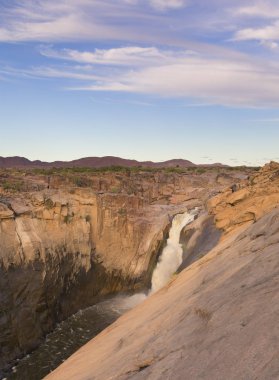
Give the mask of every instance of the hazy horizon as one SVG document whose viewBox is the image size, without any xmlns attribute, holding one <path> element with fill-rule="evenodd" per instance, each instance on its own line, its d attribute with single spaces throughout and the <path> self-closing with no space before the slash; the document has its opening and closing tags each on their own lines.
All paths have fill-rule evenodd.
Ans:
<svg viewBox="0 0 279 380">
<path fill-rule="evenodd" d="M 228 165 L 232 167 L 242 166 L 253 167 L 257 167 L 260 165 L 255 165 L 247 163 L 241 164 L 232 163 L 228 164 L 222 162 L 216 161 L 213 162 L 211 159 L 207 158 L 203 159 L 205 160 L 201 162 L 195 162 L 187 159 L 187 158 L 178 157 L 174 157 L 164 160 L 166 159 L 155 161 L 150 159 L 144 160 L 133 158 L 118 156 L 113 156 L 109 155 L 103 156 L 91 156 L 77 157 L 72 159 L 66 160 L 61 159 L 55 160 L 43 160 L 39 158 L 37 158 L 33 159 L 25 156 L 11 155 L 13 156 L 0 156 L 4 158 L 5 159 L 14 158 L 18 158 L 27 159 L 32 162 L 39 161 L 46 163 L 63 162 L 68 162 L 77 161 L 82 159 L 93 158 L 104 158 L 109 157 L 117 159 L 130 160 L 138 161 L 139 163 L 148 162 L 158 163 L 171 161 L 180 160 L 188 161 L 194 164 L 199 165 L 210 165 L 219 164 Z M 275 158 L 266 161 L 261 164 L 260 166 L 264 166 L 264 165 L 269 163 L 272 161 L 279 161 L 279 158 Z M 210 162 L 207 161 L 209 160 Z"/>
</svg>

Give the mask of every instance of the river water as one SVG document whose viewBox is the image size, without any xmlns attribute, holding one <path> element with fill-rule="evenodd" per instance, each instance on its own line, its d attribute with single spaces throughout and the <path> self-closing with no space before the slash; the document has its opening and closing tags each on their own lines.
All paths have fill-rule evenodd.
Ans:
<svg viewBox="0 0 279 380">
<path fill-rule="evenodd" d="M 56 368 L 67 358 L 71 355 L 78 349 L 116 320 L 122 314 L 135 306 L 146 298 L 145 294 L 128 295 L 123 294 L 109 298 L 97 304 L 86 309 L 81 310 L 56 326 L 55 330 L 47 335 L 43 343 L 34 351 L 22 359 L 18 361 L 17 365 L 13 368 L 13 372 L 6 375 L 5 379 L 14 380 L 40 380 L 49 373 Z"/>
<path fill-rule="evenodd" d="M 47 335 L 43 343 L 34 351 L 19 361 L 13 368 L 12 373 L 7 374 L 5 379 L 10 380 L 40 380 L 57 367 L 77 350 L 111 324 L 120 316 L 144 300 L 148 295 L 142 293 L 133 295 L 123 294 L 108 298 L 101 302 L 86 309 L 81 310 L 66 320 L 57 325 L 54 331 Z M 152 287 L 149 294 L 158 290 L 166 284 L 174 273 L 182 263 L 182 248 L 179 242 L 182 228 L 194 220 L 196 212 L 193 212 L 176 215 L 173 220 L 166 246 L 161 255 L 152 276 Z"/>
</svg>

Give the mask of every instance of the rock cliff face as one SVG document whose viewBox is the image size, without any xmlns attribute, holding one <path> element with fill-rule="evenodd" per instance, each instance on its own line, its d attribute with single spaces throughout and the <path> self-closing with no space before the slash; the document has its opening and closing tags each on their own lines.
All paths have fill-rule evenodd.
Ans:
<svg viewBox="0 0 279 380">
<path fill-rule="evenodd" d="M 89 175 L 34 175 L 30 173 L 3 171 L 0 175 L 0 233 L 0 342 L 1 352 L 0 367 L 37 346 L 43 336 L 53 328 L 56 322 L 93 303 L 100 296 L 121 290 L 140 289 L 148 285 L 154 265 L 168 232 L 171 216 L 194 206 L 202 208 L 207 199 L 213 194 L 241 179 L 245 173 L 237 173 L 222 175 L 211 171 L 200 174 L 183 174 L 155 172 L 130 173 L 128 172 L 115 174 L 109 173 Z"/>
<path fill-rule="evenodd" d="M 264 215 L 270 211 L 279 204 L 279 163 L 273 162 L 266 165 L 257 173 L 252 175 L 246 180 L 241 182 L 231 190 L 231 188 L 212 199 L 208 203 L 209 212 L 214 215 L 217 228 L 223 230 L 225 234 L 228 234 L 255 222 Z"/>
<path fill-rule="evenodd" d="M 82 348 L 45 379 L 50 380 L 84 380 L 90 378 L 97 380 L 117 379 L 121 380 L 130 379 L 221 379 L 236 380 L 273 379 L 278 378 L 279 370 L 278 358 L 279 350 L 278 329 L 279 297 L 278 291 L 279 267 L 278 251 L 279 247 L 279 164 L 271 163 L 263 168 L 258 174 L 251 176 L 249 180 L 231 188 L 209 201 L 208 209 L 223 232 L 220 242 L 203 257 L 199 258 L 170 281 L 168 285 L 126 314 Z M 198 238 L 192 241 L 192 255 L 195 255 L 195 243 L 199 254 L 201 245 Z M 193 232 L 183 231 L 188 241 L 195 235 L 195 229 L 192 225 Z M 208 227 L 206 216 L 201 223 L 205 232 Z"/>
</svg>

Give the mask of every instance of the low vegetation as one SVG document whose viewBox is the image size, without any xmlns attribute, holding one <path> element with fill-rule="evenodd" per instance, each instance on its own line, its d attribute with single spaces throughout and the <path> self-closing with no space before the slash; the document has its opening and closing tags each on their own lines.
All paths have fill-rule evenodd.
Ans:
<svg viewBox="0 0 279 380">
<path fill-rule="evenodd" d="M 29 173 L 40 175 L 45 175 L 47 176 L 59 174 L 59 175 L 82 174 L 108 173 L 124 173 L 149 172 L 153 173 L 157 172 L 176 173 L 193 173 L 202 174 L 206 172 L 236 171 L 248 169 L 257 171 L 261 167 L 253 167 L 237 166 L 233 167 L 213 166 L 182 167 L 178 166 L 174 167 L 166 167 L 160 168 L 137 166 L 133 167 L 113 166 L 109 166 L 107 167 L 95 168 L 83 167 L 61 168 L 56 168 L 44 169 L 40 168 L 32 169 L 28 170 Z"/>
<path fill-rule="evenodd" d="M 65 224 L 69 224 L 71 222 L 72 218 L 73 217 L 69 215 L 65 215 L 67 216 L 64 216 L 64 220 L 63 220 Z"/>
<path fill-rule="evenodd" d="M 137 194 L 142 191 L 141 185 L 137 181 L 139 174 L 142 179 L 151 177 L 157 175 L 169 176 L 171 182 L 173 174 L 184 175 L 191 175 L 202 176 L 211 173 L 218 175 L 228 174 L 235 171 L 240 171 L 249 175 L 258 170 L 258 168 L 210 166 L 211 167 L 181 167 L 178 165 L 174 167 L 158 168 L 145 167 L 141 166 L 131 167 L 113 166 L 98 168 L 79 167 L 65 168 L 44 168 L 10 169 L 0 169 L 0 191 L 10 193 L 33 191 L 40 191 L 48 189 L 56 189 L 60 187 L 66 187 L 72 195 L 80 188 L 91 188 L 97 192 L 126 193 L 130 195 Z M 45 207 L 51 209 L 53 206 L 52 201 L 45 199 Z"/>
<path fill-rule="evenodd" d="M 6 180 L 2 182 L 1 185 L 4 191 L 18 192 L 25 191 L 25 185 L 23 181 L 13 181 Z"/>
<path fill-rule="evenodd" d="M 52 209 L 54 207 L 54 203 L 50 198 L 46 198 L 44 202 L 46 208 L 48 209 Z"/>
<path fill-rule="evenodd" d="M 200 308 L 195 308 L 195 314 L 206 323 L 209 322 L 212 317 L 213 313 L 207 310 L 208 309 Z"/>
</svg>

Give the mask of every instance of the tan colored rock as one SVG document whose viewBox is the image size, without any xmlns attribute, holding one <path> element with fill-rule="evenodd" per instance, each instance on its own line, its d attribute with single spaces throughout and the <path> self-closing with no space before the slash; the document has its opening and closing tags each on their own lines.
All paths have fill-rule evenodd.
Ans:
<svg viewBox="0 0 279 380">
<path fill-rule="evenodd" d="M 13 217 L 14 216 L 14 212 L 8 208 L 5 204 L 1 203 L 0 204 L 0 219 L 8 219 Z"/>
<path fill-rule="evenodd" d="M 279 205 L 279 163 L 272 162 L 266 165 L 256 174 L 250 178 L 248 187 L 245 180 L 243 184 L 244 187 L 239 189 L 235 192 L 230 189 L 225 191 L 216 197 L 210 200 L 207 204 L 209 212 L 215 216 L 216 225 L 226 233 L 230 233 L 243 226 L 253 223 L 267 213 Z"/>
</svg>

